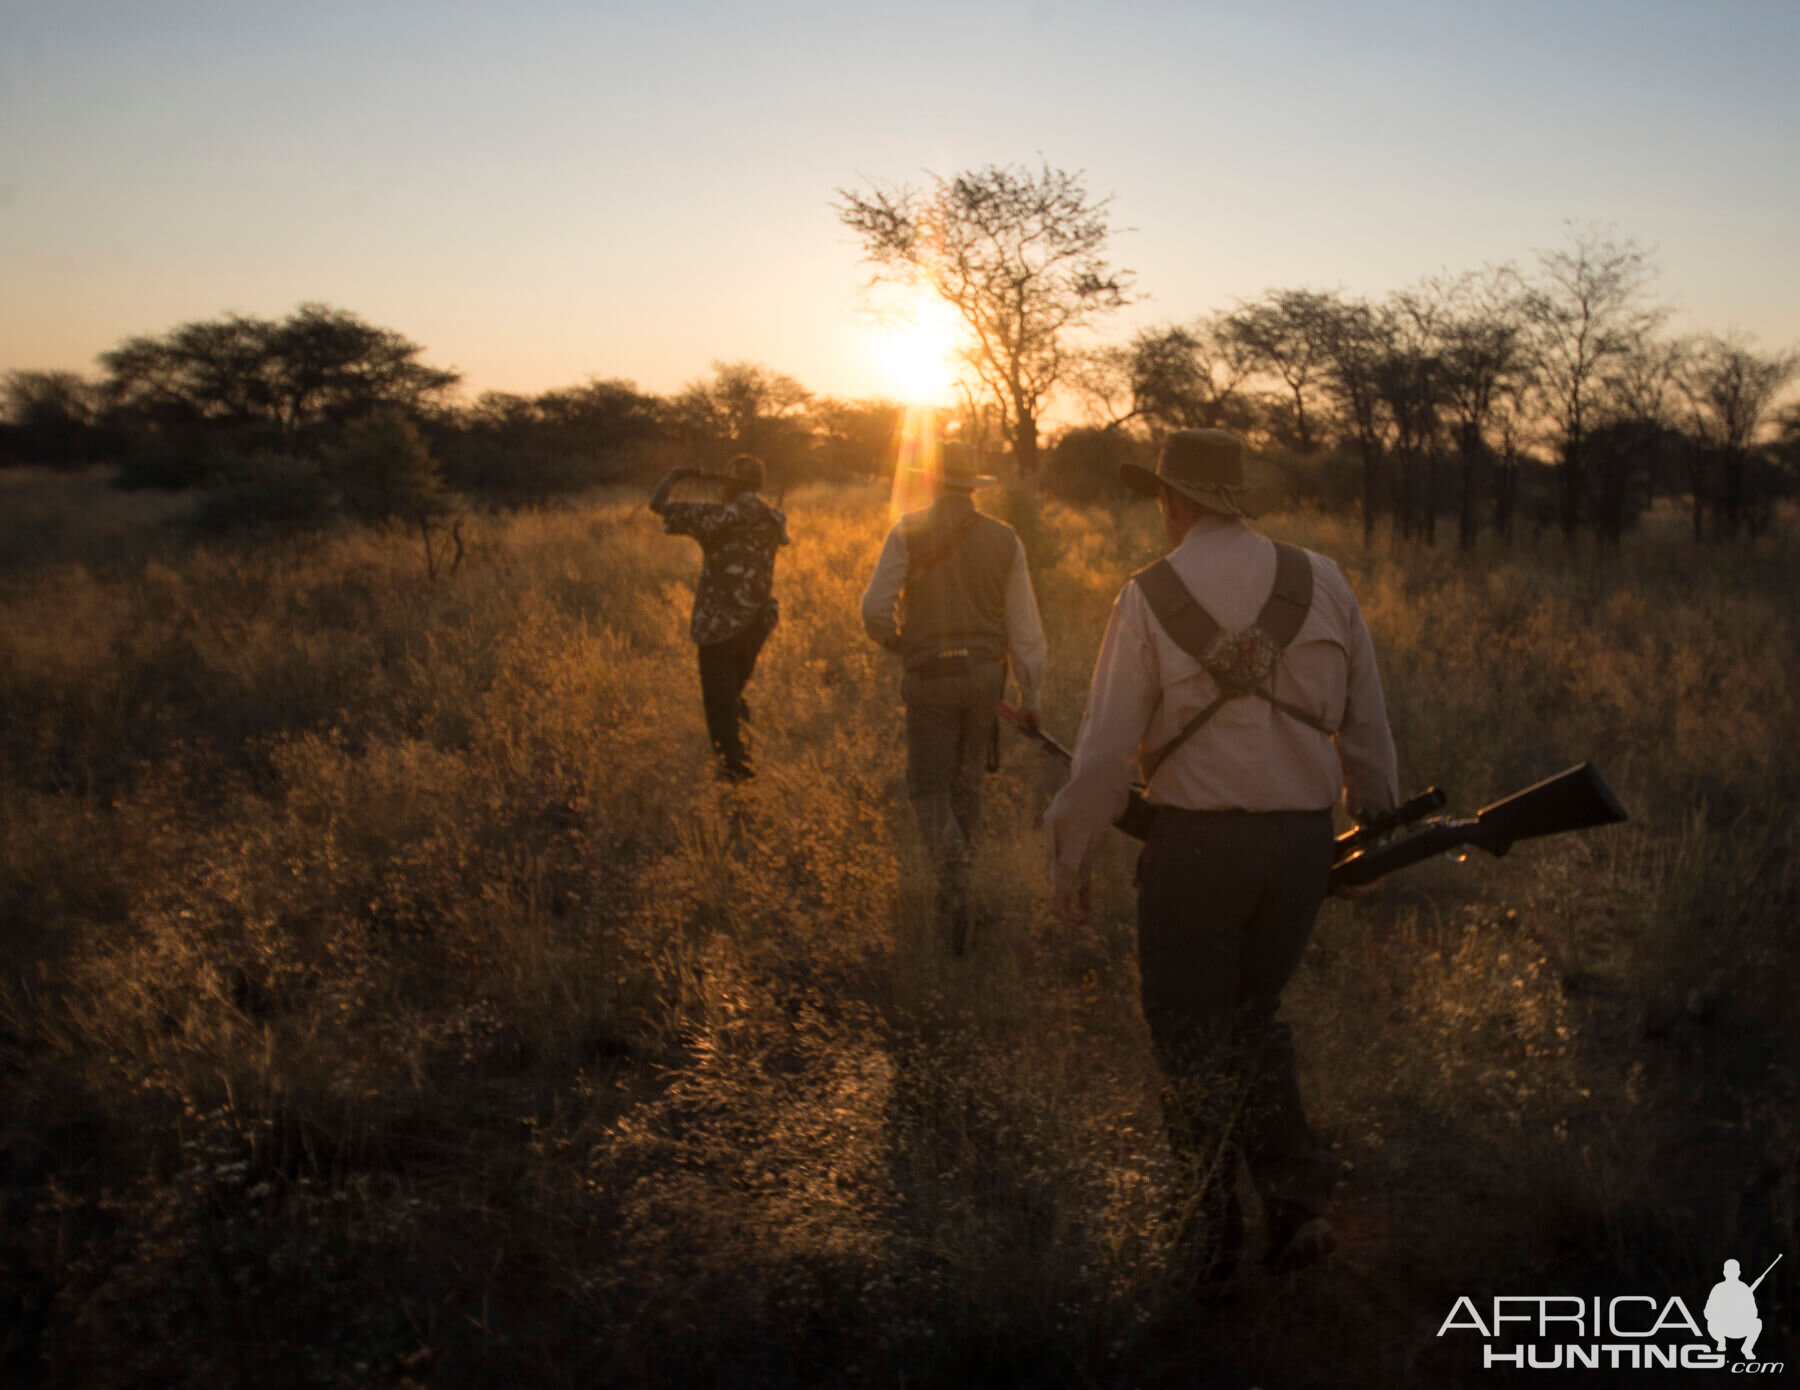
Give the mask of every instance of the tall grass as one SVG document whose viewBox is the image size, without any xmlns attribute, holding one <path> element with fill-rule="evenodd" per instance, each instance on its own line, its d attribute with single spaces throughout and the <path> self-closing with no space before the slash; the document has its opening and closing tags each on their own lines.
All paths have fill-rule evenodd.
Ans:
<svg viewBox="0 0 1800 1390">
<path fill-rule="evenodd" d="M 1701 550 L 1650 529 L 1613 554 L 1365 552 L 1353 527 L 1314 515 L 1276 518 L 1272 531 L 1337 556 L 1358 589 L 1377 644 L 1408 787 L 1441 782 L 1464 810 L 1590 756 L 1634 812 L 1629 826 L 1522 847 L 1499 864 L 1422 866 L 1369 904 L 1330 903 L 1289 1002 L 1314 1119 L 1344 1163 L 1342 1256 L 1296 1282 L 1250 1274 L 1233 1313 L 1191 1309 L 1166 1259 L 1168 1170 L 1136 988 L 1128 843 L 1109 846 L 1092 923 L 1066 926 L 1048 914 L 1036 820 L 1055 773 L 1016 743 L 990 784 L 977 951 L 961 961 L 933 949 L 921 856 L 906 812 L 897 671 L 862 635 L 855 608 L 886 520 L 872 489 L 798 492 L 776 581 L 784 616 L 749 689 L 761 777 L 741 789 L 712 781 L 685 616 L 697 557 L 629 496 L 470 522 L 465 564 L 433 580 L 409 537 L 358 530 L 249 548 L 149 546 L 108 563 L 39 553 L 0 578 L 0 897 L 7 1275 L 15 1312 L 5 1363 L 51 1384 L 276 1383 L 1189 1384 L 1201 1373 L 1286 1384 L 1445 1383 L 1461 1375 L 1432 1339 L 1454 1293 L 1698 1276 L 1722 1227 L 1795 1248 L 1794 1039 L 1779 1027 L 1795 897 L 1793 549 Z M 1052 650 L 1047 722 L 1072 736 L 1097 642 L 1120 580 L 1156 553 L 1154 518 L 1141 508 L 1078 512 L 1017 493 L 995 501 L 1026 537 Z"/>
</svg>

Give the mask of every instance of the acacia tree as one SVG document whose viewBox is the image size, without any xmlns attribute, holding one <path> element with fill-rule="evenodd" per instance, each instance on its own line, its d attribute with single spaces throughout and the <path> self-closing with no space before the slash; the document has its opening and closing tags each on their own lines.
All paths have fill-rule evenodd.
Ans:
<svg viewBox="0 0 1800 1390">
<path fill-rule="evenodd" d="M 1691 406 L 1696 435 L 1719 465 L 1716 504 L 1720 529 L 1730 537 L 1748 520 L 1753 538 L 1762 528 L 1748 506 L 1754 501 L 1747 487 L 1751 450 L 1781 391 L 1800 366 L 1800 357 L 1791 352 L 1765 356 L 1756 352 L 1745 337 L 1734 333 L 1704 338 L 1690 359 L 1682 384 Z M 1695 535 L 1699 539 L 1701 486 L 1695 485 Z"/>
<path fill-rule="evenodd" d="M 1380 500 L 1381 471 L 1389 430 L 1380 389 L 1380 371 L 1392 351 L 1392 316 L 1360 300 L 1346 301 L 1334 295 L 1324 300 L 1314 318 L 1319 346 L 1325 358 L 1325 393 L 1338 407 L 1344 432 L 1354 438 L 1362 464 L 1362 515 L 1365 546 L 1372 544 Z"/>
<path fill-rule="evenodd" d="M 81 461 L 84 444 L 93 432 L 95 392 L 79 374 L 63 371 L 9 371 L 0 381 L 0 457 L 67 467 Z"/>
<path fill-rule="evenodd" d="M 1292 442 L 1301 455 L 1311 454 L 1317 448 L 1317 399 L 1324 387 L 1330 363 L 1321 329 L 1333 312 L 1336 297 L 1322 292 L 1297 289 L 1275 289 L 1227 314 L 1221 324 L 1223 334 L 1255 369 L 1281 379 L 1291 400 Z"/>
<path fill-rule="evenodd" d="M 162 337 L 134 336 L 99 357 L 107 373 L 100 389 L 108 410 L 164 435 L 204 428 L 230 428 L 272 422 L 276 408 L 270 345 L 278 326 L 269 321 L 233 315 L 221 319 L 182 325 Z"/>
<path fill-rule="evenodd" d="M 880 280 L 927 285 L 955 311 L 971 336 L 965 359 L 1002 409 L 1020 477 L 1036 475 L 1038 421 L 1051 393 L 1068 378 L 1073 366 L 1073 336 L 1106 312 L 1125 305 L 1132 273 L 1110 267 L 1105 257 L 1110 199 L 1091 200 L 1080 175 L 1044 165 L 1036 172 L 1014 166 L 989 166 L 946 178 L 933 174 L 926 188 L 873 186 L 867 193 L 839 189 L 834 208 L 842 223 L 858 234 Z"/>
<path fill-rule="evenodd" d="M 1607 367 L 1656 326 L 1663 313 L 1645 302 L 1645 291 L 1655 271 L 1646 253 L 1630 240 L 1614 241 L 1597 228 L 1569 226 L 1567 247 L 1539 253 L 1539 277 L 1527 295 L 1526 310 L 1532 329 L 1536 377 L 1554 418 L 1562 464 L 1562 527 L 1571 536 L 1580 521 L 1584 488 L 1585 443 Z"/>
<path fill-rule="evenodd" d="M 1141 328 L 1127 344 L 1110 346 L 1089 354 L 1075 380 L 1097 405 L 1103 428 L 1115 430 L 1140 421 L 1152 434 L 1186 428 L 1221 427 L 1243 432 L 1251 420 L 1250 404 L 1238 391 L 1250 370 L 1249 359 L 1237 342 L 1221 331 L 1216 316 L 1187 325 Z"/>
<path fill-rule="evenodd" d="M 1374 385 L 1392 423 L 1394 446 L 1399 465 L 1395 488 L 1395 518 L 1399 535 L 1435 544 L 1444 396 L 1444 370 L 1440 330 L 1445 313 L 1441 287 L 1428 281 L 1416 289 L 1394 292 L 1383 307 L 1383 353 L 1375 368 Z"/>
<path fill-rule="evenodd" d="M 1600 398 L 1600 429 L 1589 437 L 1597 533 L 1608 543 L 1617 545 L 1630 514 L 1629 498 L 1634 486 L 1641 484 L 1645 498 L 1654 497 L 1658 480 L 1686 468 L 1697 506 L 1705 496 L 1704 453 L 1678 432 L 1680 386 L 1694 348 L 1686 340 L 1667 340 L 1645 332 L 1607 365 Z"/>
<path fill-rule="evenodd" d="M 1494 433 L 1497 437 L 1493 473 L 1493 517 L 1496 533 L 1505 543 L 1512 541 L 1519 497 L 1521 472 L 1521 445 L 1538 413 L 1538 393 L 1535 379 L 1528 360 L 1517 374 L 1503 379 L 1493 402 Z"/>
<path fill-rule="evenodd" d="M 183 325 L 162 337 L 133 337 L 99 358 L 108 374 L 100 389 L 113 412 L 163 434 L 263 427 L 292 447 L 321 427 L 341 427 L 376 410 L 389 407 L 414 412 L 438 398 L 460 379 L 457 373 L 427 366 L 417 360 L 423 349 L 395 331 L 368 324 L 350 312 L 308 302 L 280 323 L 235 315 Z"/>
<path fill-rule="evenodd" d="M 705 463 L 722 463 L 731 453 L 752 452 L 780 471 L 794 466 L 810 441 L 804 412 L 812 396 L 795 378 L 755 363 L 714 361 L 712 379 L 692 382 L 668 405 L 677 432 Z"/>
<path fill-rule="evenodd" d="M 1460 275 L 1442 288 L 1444 314 L 1437 327 L 1442 398 L 1455 430 L 1460 477 L 1459 544 L 1464 551 L 1473 548 L 1478 524 L 1482 476 L 1489 454 L 1488 429 L 1507 386 L 1524 371 L 1526 329 L 1523 298 L 1516 272 L 1508 265 Z"/>
<path fill-rule="evenodd" d="M 276 411 L 285 434 L 291 439 L 313 424 L 340 426 L 385 407 L 413 413 L 444 394 L 461 379 L 457 372 L 426 366 L 417 360 L 423 349 L 393 330 L 366 323 L 355 314 L 318 303 L 306 303 L 275 328 L 268 341 Z"/>
<path fill-rule="evenodd" d="M 812 400 L 807 413 L 816 435 L 810 463 L 812 476 L 841 477 L 878 477 L 891 456 L 905 409 L 896 402 L 877 398 L 849 400 L 828 397 Z"/>
</svg>

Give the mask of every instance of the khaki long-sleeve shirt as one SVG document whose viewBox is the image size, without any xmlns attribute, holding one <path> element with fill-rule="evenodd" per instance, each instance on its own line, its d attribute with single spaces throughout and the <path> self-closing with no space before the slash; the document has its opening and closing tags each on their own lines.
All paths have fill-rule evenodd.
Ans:
<svg viewBox="0 0 1800 1390">
<path fill-rule="evenodd" d="M 1047 664 L 1047 645 L 1022 543 L 1014 537 L 1015 554 L 1007 576 L 1004 604 L 1005 643 L 1023 710 L 1036 710 Z M 898 523 L 890 529 L 860 606 L 865 629 L 874 641 L 892 649 L 900 636 L 897 614 L 911 562 L 906 528 Z M 951 502 L 966 506 L 966 498 L 953 498 Z"/>
<path fill-rule="evenodd" d="M 1276 664 L 1274 696 L 1310 713 L 1338 732 L 1333 739 L 1252 695 L 1229 700 L 1159 767 L 1144 792 L 1152 803 L 1193 809 L 1265 811 L 1326 809 L 1347 787 L 1350 805 L 1359 810 L 1386 811 L 1399 801 L 1396 756 L 1373 650 L 1354 594 L 1338 566 L 1328 558 L 1309 551 L 1314 577 L 1313 599 L 1305 621 Z M 1098 655 L 1069 780 L 1044 817 L 1057 888 L 1074 891 L 1127 799 L 1135 761 L 1168 743 L 1219 691 L 1201 663 L 1170 640 L 1134 582 L 1118 596 Z M 1201 514 L 1168 559 L 1186 587 L 1226 630 L 1239 631 L 1254 623 L 1273 586 L 1276 560 L 1273 543 L 1240 521 L 1211 512 Z"/>
</svg>

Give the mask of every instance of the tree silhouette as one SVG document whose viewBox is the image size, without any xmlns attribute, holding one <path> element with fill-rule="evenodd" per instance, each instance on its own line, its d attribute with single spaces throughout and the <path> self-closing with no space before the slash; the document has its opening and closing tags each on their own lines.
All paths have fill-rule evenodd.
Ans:
<svg viewBox="0 0 1800 1390">
<path fill-rule="evenodd" d="M 714 362 L 712 379 L 692 382 L 669 403 L 670 416 L 678 433 L 703 463 L 718 464 L 739 451 L 756 454 L 777 471 L 792 466 L 810 441 L 804 414 L 812 394 L 791 376 L 751 362 Z"/>
<path fill-rule="evenodd" d="M 867 194 L 840 190 L 835 208 L 841 221 L 861 237 L 866 257 L 878 267 L 877 279 L 928 286 L 955 311 L 972 336 L 965 358 L 1003 410 L 1019 474 L 1027 479 L 1036 473 L 1038 422 L 1049 396 L 1074 368 L 1071 336 L 1127 301 L 1130 272 L 1111 268 L 1105 259 L 1110 199 L 1090 200 L 1080 175 L 1045 165 L 1039 171 L 992 165 L 946 179 L 934 174 L 927 189 L 873 187 Z"/>
<path fill-rule="evenodd" d="M 1566 248 L 1539 253 L 1539 275 L 1526 300 L 1537 379 L 1554 418 L 1563 469 L 1561 520 L 1565 534 L 1572 535 L 1580 521 L 1585 483 L 1585 443 L 1607 367 L 1653 328 L 1663 313 L 1646 302 L 1645 293 L 1655 270 L 1646 253 L 1631 240 L 1615 241 L 1598 228 L 1569 225 Z"/>
<path fill-rule="evenodd" d="M 1242 304 L 1223 319 L 1223 332 L 1255 368 L 1281 379 L 1291 400 L 1292 444 L 1301 455 L 1312 454 L 1318 446 L 1316 404 L 1329 363 L 1321 330 L 1335 302 L 1331 295 L 1303 289 L 1271 290 L 1258 300 Z"/>
<path fill-rule="evenodd" d="M 1488 429 L 1513 384 L 1522 379 L 1527 366 L 1525 304 L 1518 276 L 1509 265 L 1460 275 L 1442 285 L 1444 313 L 1436 328 L 1442 396 L 1456 439 L 1459 474 L 1459 547 L 1472 549 L 1479 523 L 1479 502 L 1489 452 Z"/>
<path fill-rule="evenodd" d="M 163 437 L 261 429 L 291 448 L 321 428 L 337 429 L 382 407 L 416 410 L 456 385 L 458 374 L 419 363 L 421 348 L 395 331 L 368 324 L 353 313 L 310 302 L 281 322 L 234 315 L 182 325 L 161 337 L 136 336 L 99 358 L 108 373 L 100 389 L 113 415 Z"/>
<path fill-rule="evenodd" d="M 1324 381 L 1327 398 L 1337 405 L 1343 432 L 1355 440 L 1362 467 L 1362 515 L 1365 546 L 1372 543 L 1376 518 L 1380 509 L 1382 469 L 1389 433 L 1389 423 L 1382 404 L 1379 375 L 1390 351 L 1391 329 L 1389 315 L 1360 300 L 1347 301 L 1335 296 L 1320 305 L 1313 318 L 1325 364 Z"/>
<path fill-rule="evenodd" d="M 91 432 L 94 414 L 94 391 L 78 374 L 64 371 L 9 371 L 0 382 L 0 457 L 12 456 L 21 460 L 67 467 L 83 460 L 84 446 Z"/>
<path fill-rule="evenodd" d="M 1690 359 L 1683 377 L 1683 388 L 1690 402 L 1695 431 L 1702 445 L 1718 462 L 1717 495 L 1718 523 L 1724 534 L 1731 537 L 1748 521 L 1753 536 L 1762 530 L 1761 518 L 1750 513 L 1751 504 L 1764 499 L 1750 495 L 1751 450 L 1782 389 L 1800 367 L 1800 357 L 1791 352 L 1766 355 L 1756 352 L 1747 336 L 1731 333 L 1704 338 Z M 1701 489 L 1696 483 L 1696 507 Z"/>
<path fill-rule="evenodd" d="M 1220 328 L 1220 319 L 1212 316 L 1187 325 L 1141 328 L 1127 344 L 1105 347 L 1087 355 L 1074 379 L 1096 406 L 1106 428 L 1117 429 L 1137 421 L 1154 434 L 1185 428 L 1218 427 L 1244 432 L 1251 424 L 1251 406 L 1239 390 L 1250 371 L 1250 361 L 1238 342 Z"/>
</svg>

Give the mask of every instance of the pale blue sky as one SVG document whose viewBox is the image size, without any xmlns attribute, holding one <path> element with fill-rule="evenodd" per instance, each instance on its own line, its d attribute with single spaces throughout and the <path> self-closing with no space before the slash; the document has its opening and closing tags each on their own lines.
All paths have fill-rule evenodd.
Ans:
<svg viewBox="0 0 1800 1390">
<path fill-rule="evenodd" d="M 673 391 L 720 359 L 755 359 L 835 395 L 882 391 L 857 305 L 866 272 L 829 206 L 836 187 L 1043 157 L 1114 197 L 1115 255 L 1149 297 L 1116 326 L 1187 318 L 1279 284 L 1380 294 L 1432 273 L 1532 255 L 1561 241 L 1564 219 L 1604 223 L 1654 249 L 1678 329 L 1747 331 L 1770 350 L 1800 340 L 1799 3 L 1211 4 L 924 3 L 910 6 L 443 4 L 326 0 L 277 8 L 196 0 L 0 0 L 0 367 L 94 368 L 94 356 L 126 337 L 229 311 L 280 317 L 302 300 L 323 300 L 405 333 L 480 389 L 539 390 L 599 374 Z"/>
</svg>

